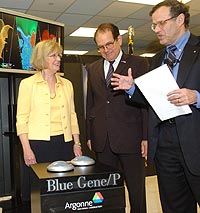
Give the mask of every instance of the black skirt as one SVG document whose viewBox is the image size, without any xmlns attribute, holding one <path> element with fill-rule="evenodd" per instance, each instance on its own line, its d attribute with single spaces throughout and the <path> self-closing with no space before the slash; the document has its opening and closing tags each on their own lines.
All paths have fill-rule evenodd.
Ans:
<svg viewBox="0 0 200 213">
<path fill-rule="evenodd" d="M 37 163 L 50 162 L 56 161 L 59 160 L 66 160 L 64 161 L 70 160 L 74 157 L 73 150 L 73 145 L 72 141 L 70 142 L 65 142 L 64 139 L 64 135 L 59 135 L 57 136 L 51 136 L 49 141 L 30 140 L 30 145 L 35 155 Z"/>
</svg>

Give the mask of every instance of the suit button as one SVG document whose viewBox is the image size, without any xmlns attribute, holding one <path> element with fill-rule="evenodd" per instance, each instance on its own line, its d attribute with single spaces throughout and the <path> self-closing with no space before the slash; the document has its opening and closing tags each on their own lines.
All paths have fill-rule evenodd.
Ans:
<svg viewBox="0 0 200 213">
<path fill-rule="evenodd" d="M 109 104 L 111 102 L 107 100 L 106 103 Z"/>
</svg>

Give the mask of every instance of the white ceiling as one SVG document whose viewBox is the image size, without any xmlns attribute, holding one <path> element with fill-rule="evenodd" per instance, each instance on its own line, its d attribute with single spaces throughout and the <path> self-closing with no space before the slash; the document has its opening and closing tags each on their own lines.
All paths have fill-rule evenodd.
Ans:
<svg viewBox="0 0 200 213">
<path fill-rule="evenodd" d="M 125 3 L 126 2 L 119 2 L 116 0 L 0 0 L 0 7 L 47 19 L 59 22 L 64 23 L 65 29 L 64 36 L 65 34 L 64 45 L 64 49 L 75 50 L 88 50 L 87 55 L 98 55 L 96 46 L 92 38 L 78 37 L 69 37 L 69 35 L 81 26 L 84 27 L 98 27 L 99 24 L 106 22 L 110 22 L 115 24 L 122 30 L 127 30 L 130 25 L 133 25 L 135 32 L 135 38 L 134 50 L 137 55 L 147 52 L 155 52 L 159 50 L 160 46 L 153 31 L 150 30 L 151 23 L 151 19 L 148 14 L 152 7 L 149 5 Z M 190 26 L 191 32 L 197 35 L 200 35 L 200 11 L 199 0 L 193 0 L 186 4 L 190 6 L 191 21 Z M 128 36 L 126 33 L 123 37 L 123 50 L 127 53 L 127 46 Z"/>
</svg>

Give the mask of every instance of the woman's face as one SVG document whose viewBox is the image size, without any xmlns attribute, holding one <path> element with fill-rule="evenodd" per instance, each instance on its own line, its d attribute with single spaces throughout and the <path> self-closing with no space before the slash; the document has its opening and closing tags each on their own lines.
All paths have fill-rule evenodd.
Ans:
<svg viewBox="0 0 200 213">
<path fill-rule="evenodd" d="M 60 54 L 56 51 L 54 51 L 54 52 L 50 54 L 47 56 L 48 70 L 53 71 L 51 72 L 55 73 L 60 70 L 60 66 L 62 55 L 63 54 Z"/>
</svg>

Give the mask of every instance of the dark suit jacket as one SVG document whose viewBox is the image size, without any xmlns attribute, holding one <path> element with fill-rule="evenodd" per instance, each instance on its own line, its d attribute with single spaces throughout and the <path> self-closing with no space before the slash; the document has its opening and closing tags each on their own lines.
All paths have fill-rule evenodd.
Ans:
<svg viewBox="0 0 200 213">
<path fill-rule="evenodd" d="M 193 174 L 200 175 L 200 110 L 193 105 L 189 105 L 192 111 L 192 114 L 185 115 L 179 116 L 175 118 L 177 129 L 178 136 L 180 140 L 180 145 L 187 165 L 189 169 Z M 194 90 L 200 91 L 200 37 L 195 36 L 191 35 L 187 44 L 186 44 L 182 58 L 180 62 L 178 74 L 177 78 L 177 82 L 180 88 L 186 88 Z M 160 120 L 151 108 L 149 110 L 149 135 L 148 139 L 149 145 L 148 159 L 151 160 L 154 158 L 158 141 L 159 127 Z M 164 49 L 153 58 L 151 63 L 150 70 L 154 69 L 160 66 L 164 57 L 165 51 Z M 141 100 L 141 94 L 137 89 L 132 97 L 133 101 Z"/>
<path fill-rule="evenodd" d="M 87 69 L 88 73 L 88 81 L 87 102 L 86 111 L 87 133 L 87 139 L 91 139 L 92 145 L 92 149 L 97 152 L 101 152 L 103 149 L 108 135 L 110 143 L 112 150 L 116 153 L 140 153 L 141 150 L 140 146 L 142 139 L 147 139 L 147 113 L 146 109 L 141 109 L 141 107 L 137 105 L 132 105 L 127 101 L 125 99 L 125 91 L 113 91 L 111 84 L 109 88 L 107 88 L 106 85 L 104 73 L 104 59 L 101 59 L 91 64 Z M 135 76 L 139 76 L 138 75 L 140 69 L 140 74 L 145 73 L 148 69 L 148 63 L 144 58 L 136 56 L 132 56 L 123 54 L 122 58 L 115 72 L 123 75 L 127 75 L 128 68 L 131 67 Z"/>
</svg>

